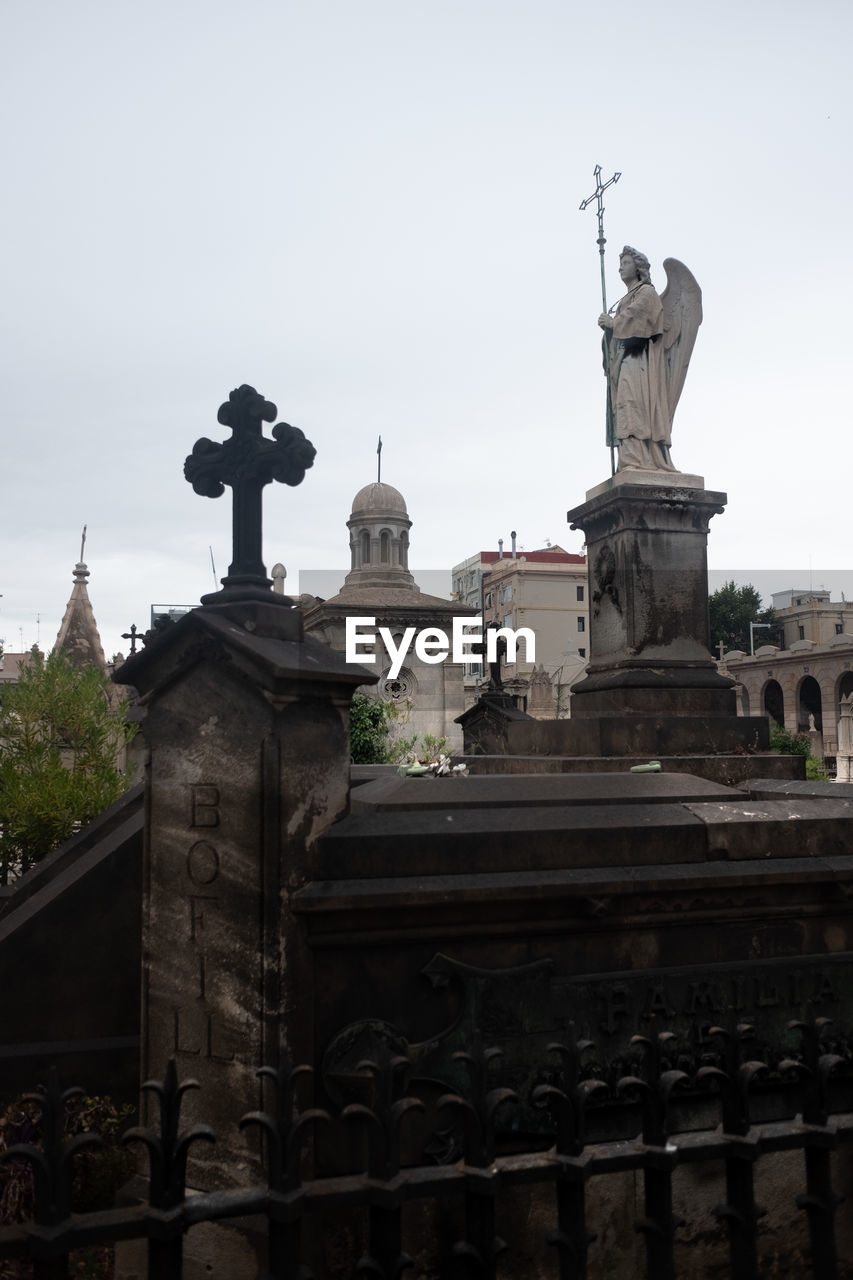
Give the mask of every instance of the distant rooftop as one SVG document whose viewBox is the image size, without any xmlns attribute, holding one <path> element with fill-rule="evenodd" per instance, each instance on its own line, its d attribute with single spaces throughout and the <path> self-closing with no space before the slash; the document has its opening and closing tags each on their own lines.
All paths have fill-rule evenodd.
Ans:
<svg viewBox="0 0 853 1280">
<path fill-rule="evenodd" d="M 17 683 L 21 669 L 32 657 L 31 651 L 13 653 L 6 650 L 0 657 L 0 683 Z"/>
<path fill-rule="evenodd" d="M 567 552 L 560 545 L 530 551 L 516 549 L 515 556 L 504 548 L 503 555 L 498 551 L 481 551 L 479 555 L 482 563 L 494 563 L 500 560 L 508 561 L 513 559 L 530 563 L 576 564 L 582 565 L 586 563 L 586 556 Z"/>
</svg>

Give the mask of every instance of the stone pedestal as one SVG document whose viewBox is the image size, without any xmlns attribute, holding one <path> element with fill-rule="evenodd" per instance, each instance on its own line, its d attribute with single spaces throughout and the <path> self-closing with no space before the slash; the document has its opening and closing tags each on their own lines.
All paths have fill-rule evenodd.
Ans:
<svg viewBox="0 0 853 1280">
<path fill-rule="evenodd" d="M 312 1057 L 311 972 L 305 948 L 289 907 L 291 896 L 309 877 L 317 837 L 347 812 L 349 792 L 349 704 L 354 689 L 376 678 L 318 642 L 302 638 L 301 614 L 267 595 L 267 599 L 193 610 L 121 667 L 120 679 L 138 688 L 145 711 L 146 769 L 146 818 L 143 891 L 142 1079 L 162 1079 L 168 1058 L 176 1057 L 179 1077 L 195 1077 L 202 1091 L 185 1096 L 186 1124 L 201 1115 L 216 1128 L 216 1145 L 195 1144 L 189 1182 L 202 1189 L 239 1183 L 259 1174 L 247 1139 L 236 1130 L 241 1115 L 262 1105 L 258 1067 L 277 1064 L 283 1051 L 298 1063 Z M 157 1121 L 150 1099 L 148 1123 Z"/>
<path fill-rule="evenodd" d="M 733 681 L 720 675 L 709 648 L 707 569 L 707 536 L 711 518 L 725 509 L 726 494 L 704 490 L 699 477 L 654 473 L 653 481 L 643 473 L 622 472 L 589 493 L 585 503 L 567 513 L 571 527 L 585 532 L 589 567 L 590 619 L 590 658 L 585 678 L 572 687 L 571 716 L 576 721 L 638 717 L 649 726 L 648 751 L 660 747 L 660 721 L 678 720 L 681 751 L 712 751 L 723 724 L 737 725 L 745 746 L 767 748 L 768 732 L 764 717 L 738 718 Z M 638 724 L 631 730 L 635 750 L 643 751 L 643 734 Z M 720 749 L 732 750 L 729 733 Z"/>
</svg>

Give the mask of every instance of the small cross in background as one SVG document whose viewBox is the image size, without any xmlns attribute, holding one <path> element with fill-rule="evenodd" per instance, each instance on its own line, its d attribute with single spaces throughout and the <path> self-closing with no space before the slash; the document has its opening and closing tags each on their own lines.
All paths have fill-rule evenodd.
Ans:
<svg viewBox="0 0 853 1280">
<path fill-rule="evenodd" d="M 123 633 L 121 638 L 130 640 L 130 654 L 132 655 L 136 653 L 136 644 L 138 636 L 136 623 L 131 625 L 129 632 Z"/>
</svg>

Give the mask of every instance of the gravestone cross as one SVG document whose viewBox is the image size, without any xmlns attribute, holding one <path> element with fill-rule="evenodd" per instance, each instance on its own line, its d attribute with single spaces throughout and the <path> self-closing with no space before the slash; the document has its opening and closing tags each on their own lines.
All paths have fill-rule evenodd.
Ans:
<svg viewBox="0 0 853 1280">
<path fill-rule="evenodd" d="M 129 632 L 123 633 L 121 638 L 130 640 L 130 654 L 135 655 L 137 651 L 137 640 L 141 637 L 139 637 L 136 624 L 135 623 L 131 625 Z"/>
<path fill-rule="evenodd" d="M 221 444 L 202 437 L 185 460 L 184 474 L 197 494 L 219 498 L 228 484 L 233 491 L 233 559 L 226 577 L 222 579 L 224 590 L 202 598 L 204 604 L 261 593 L 265 599 L 271 598 L 271 582 L 262 559 L 262 489 L 271 482 L 278 481 L 293 486 L 300 485 L 317 452 L 301 430 L 281 422 L 272 428 L 272 441 L 262 435 L 262 422 L 274 422 L 278 410 L 251 386 L 243 385 L 230 393 L 228 401 L 219 407 L 218 422 L 232 429 L 232 437 Z"/>
</svg>

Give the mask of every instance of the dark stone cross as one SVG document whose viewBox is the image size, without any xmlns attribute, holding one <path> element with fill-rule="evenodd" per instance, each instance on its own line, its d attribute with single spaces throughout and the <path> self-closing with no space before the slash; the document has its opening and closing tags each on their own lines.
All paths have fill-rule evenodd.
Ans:
<svg viewBox="0 0 853 1280">
<path fill-rule="evenodd" d="M 137 652 L 136 646 L 138 637 L 137 624 L 133 623 L 128 633 L 123 633 L 121 638 L 130 640 L 130 654 L 133 655 Z"/>
<path fill-rule="evenodd" d="M 272 428 L 272 441 L 262 435 L 262 423 L 275 421 L 278 409 L 250 386 L 244 385 L 230 393 L 228 401 L 218 409 L 218 422 L 232 429 L 232 437 L 221 444 L 204 438 L 197 441 L 185 462 L 184 474 L 197 494 L 219 498 L 228 484 L 233 490 L 233 559 L 226 577 L 222 579 L 224 590 L 202 598 L 205 604 L 232 599 L 261 598 L 267 601 L 289 603 L 283 596 L 274 596 L 262 557 L 262 489 L 271 482 L 278 481 L 293 486 L 300 485 L 317 452 L 301 430 L 281 422 Z"/>
</svg>

